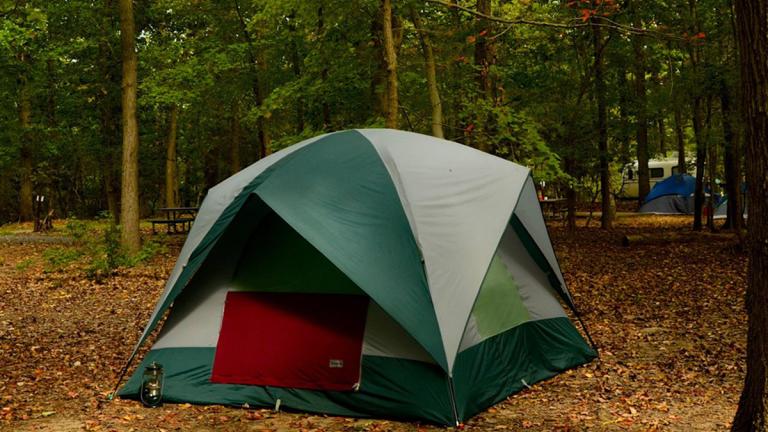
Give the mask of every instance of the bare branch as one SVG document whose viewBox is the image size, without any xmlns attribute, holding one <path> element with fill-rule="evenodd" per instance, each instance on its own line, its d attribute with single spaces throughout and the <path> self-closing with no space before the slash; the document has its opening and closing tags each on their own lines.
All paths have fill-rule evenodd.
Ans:
<svg viewBox="0 0 768 432">
<path fill-rule="evenodd" d="M 647 29 L 634 27 L 622 24 L 612 20 L 604 16 L 596 15 L 592 16 L 593 22 L 584 22 L 579 18 L 575 18 L 569 22 L 556 22 L 540 21 L 525 19 L 508 19 L 484 14 L 472 9 L 453 3 L 443 0 L 424 0 L 429 3 L 438 4 L 450 9 L 455 9 L 486 20 L 508 25 L 508 27 L 499 34 L 491 37 L 496 38 L 509 31 L 512 26 L 519 25 L 528 25 L 532 26 L 567 29 L 584 28 L 591 26 L 597 26 L 615 30 L 627 34 L 641 34 L 661 39 L 686 40 L 684 37 Z"/>
</svg>

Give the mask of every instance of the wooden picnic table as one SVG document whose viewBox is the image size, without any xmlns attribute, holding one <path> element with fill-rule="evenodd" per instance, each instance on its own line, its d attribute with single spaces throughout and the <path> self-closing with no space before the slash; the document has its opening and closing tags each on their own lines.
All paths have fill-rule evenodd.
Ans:
<svg viewBox="0 0 768 432">
<path fill-rule="evenodd" d="M 556 198 L 554 199 L 547 199 L 539 201 L 541 206 L 543 215 L 545 219 L 564 219 L 564 215 L 567 210 L 567 200 L 563 198 Z"/>
<path fill-rule="evenodd" d="M 185 233 L 189 231 L 200 207 L 165 207 L 157 210 L 165 214 L 164 218 L 151 219 L 153 233 L 156 233 L 156 225 L 165 225 L 168 234 L 176 234 Z"/>
</svg>

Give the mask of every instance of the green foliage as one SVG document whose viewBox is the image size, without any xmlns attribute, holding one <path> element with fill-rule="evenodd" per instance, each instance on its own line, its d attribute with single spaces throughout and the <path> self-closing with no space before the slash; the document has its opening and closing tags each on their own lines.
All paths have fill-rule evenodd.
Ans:
<svg viewBox="0 0 768 432">
<path fill-rule="evenodd" d="M 587 184 L 597 171 L 597 141 L 592 38 L 591 28 L 581 25 L 584 16 L 605 16 L 613 23 L 605 29 L 604 57 L 611 159 L 623 163 L 636 159 L 637 100 L 634 86 L 636 54 L 633 43 L 642 36 L 651 155 L 659 155 L 662 136 L 668 150 L 676 147 L 675 111 L 681 114 L 684 147 L 693 148 L 691 113 L 693 96 L 712 101 L 709 142 L 723 145 L 718 96 L 723 87 L 734 97 L 738 83 L 729 4 L 723 0 L 697 0 L 697 23 L 688 6 L 654 0 L 643 2 L 492 2 L 492 15 L 501 19 L 560 24 L 555 26 L 493 23 L 441 5 L 410 0 L 395 3 L 400 128 L 423 133 L 431 132 L 431 110 L 421 42 L 410 19 L 410 7 L 418 11 L 433 47 L 446 137 L 531 167 L 536 178 L 565 185 Z M 320 3 L 291 0 L 216 2 L 160 0 L 135 3 L 139 68 L 140 185 L 145 213 L 162 206 L 170 106 L 178 107 L 177 152 L 180 205 L 197 205 L 210 187 L 262 156 L 262 147 L 273 152 L 308 137 L 339 129 L 383 126 L 386 67 L 382 57 L 380 2 L 376 0 L 327 0 Z M 0 0 L 0 62 L 0 113 L 0 222 L 17 221 L 23 144 L 31 142 L 35 192 L 52 197 L 57 217 L 93 217 L 108 209 L 107 189 L 119 199 L 121 63 L 117 13 L 114 4 L 81 0 L 61 2 Z M 33 111 L 29 130 L 21 129 L 18 109 L 22 81 L 27 83 Z M 488 46 L 490 65 L 475 64 L 480 46 Z M 490 89 L 481 92 L 478 82 L 481 72 L 487 72 Z M 648 33 L 627 32 L 627 26 L 642 26 Z M 477 3 L 461 0 L 460 5 L 473 10 Z M 598 12 L 601 3 L 615 6 Z"/>
<path fill-rule="evenodd" d="M 70 218 L 65 225 L 65 229 L 68 235 L 73 238 L 75 242 L 80 243 L 84 240 L 86 236 L 89 232 L 89 228 L 86 222 L 79 220 L 76 218 Z"/>
<path fill-rule="evenodd" d="M 72 247 L 51 247 L 44 250 L 42 254 L 43 258 L 45 261 L 45 272 L 52 272 L 60 270 L 72 263 L 75 262 L 83 256 L 83 251 L 78 248 Z"/>
<path fill-rule="evenodd" d="M 15 266 L 15 270 L 20 273 L 24 273 L 34 264 L 35 260 L 32 258 L 27 258 L 23 260 L 18 262 Z"/>
</svg>

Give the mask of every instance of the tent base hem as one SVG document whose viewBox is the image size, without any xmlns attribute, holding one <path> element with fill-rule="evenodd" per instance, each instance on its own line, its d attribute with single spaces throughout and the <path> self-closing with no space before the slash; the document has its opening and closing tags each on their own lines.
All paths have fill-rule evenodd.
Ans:
<svg viewBox="0 0 768 432">
<path fill-rule="evenodd" d="M 437 365 L 413 360 L 363 355 L 361 388 L 357 392 L 343 392 L 211 383 L 210 378 L 216 348 L 162 348 L 148 352 L 132 376 L 119 393 L 122 398 L 137 399 L 143 368 L 154 360 L 164 366 L 166 376 L 163 400 L 169 403 L 217 404 L 234 406 L 274 407 L 278 398 L 285 409 L 343 416 L 397 418 L 404 420 L 424 420 L 438 424 L 453 426 L 455 422 L 450 400 L 450 389 L 447 377 Z M 590 361 L 596 356 L 566 317 L 524 323 L 462 352 L 456 370 L 457 394 L 460 422 L 524 388 L 522 378 L 530 385 Z M 476 383 L 476 374 L 482 372 L 474 367 L 493 367 L 492 374 Z M 542 340 L 548 340 L 547 346 L 541 346 Z"/>
</svg>

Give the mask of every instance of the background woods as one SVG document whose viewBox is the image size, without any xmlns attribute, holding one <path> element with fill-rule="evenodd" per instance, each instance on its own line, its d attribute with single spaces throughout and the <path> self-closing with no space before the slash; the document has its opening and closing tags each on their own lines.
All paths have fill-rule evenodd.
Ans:
<svg viewBox="0 0 768 432">
<path fill-rule="evenodd" d="M 637 159 L 640 195 L 649 189 L 647 159 L 678 153 L 681 160 L 695 151 L 701 191 L 706 179 L 723 179 L 739 204 L 742 124 L 737 87 L 733 17 L 729 1 L 647 2 L 602 0 L 501 2 L 482 0 L 476 2 L 356 0 L 351 3 L 332 0 L 311 2 L 230 0 L 226 2 L 82 0 L 62 2 L 2 0 L 0 36 L 0 93 L 9 103 L 0 106 L 0 221 L 29 220 L 34 195 L 48 196 L 58 216 L 91 217 L 100 213 L 146 215 L 162 205 L 197 205 L 209 187 L 257 159 L 301 139 L 329 131 L 355 127 L 396 127 L 453 139 L 533 168 L 536 178 L 554 187 L 549 193 L 586 198 L 597 195 L 603 203 L 603 226 L 610 227 L 613 197 L 621 188 L 621 166 Z M 136 115 L 121 111 L 121 99 L 130 101 L 130 63 L 136 62 Z M 133 18 L 132 38 L 127 19 Z"/>
</svg>

